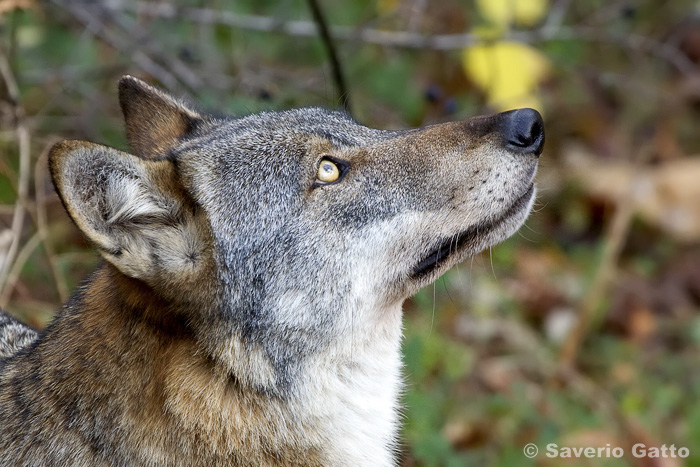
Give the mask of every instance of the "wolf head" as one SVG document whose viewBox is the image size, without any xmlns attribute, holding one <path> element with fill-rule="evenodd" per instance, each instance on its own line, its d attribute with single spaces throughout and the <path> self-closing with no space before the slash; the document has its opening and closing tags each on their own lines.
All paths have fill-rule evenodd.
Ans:
<svg viewBox="0 0 700 467">
<path fill-rule="evenodd" d="M 265 113 L 239 118 L 221 118 L 200 112 L 140 80 L 126 76 L 120 81 L 119 92 L 131 154 L 87 142 L 67 141 L 53 147 L 49 165 L 58 192 L 71 217 L 107 261 L 125 275 L 141 281 L 186 317 L 197 337 L 216 360 L 228 365 L 241 381 L 267 391 L 287 392 L 306 359 L 352 340 L 375 339 L 378 333 L 401 333 L 395 319 L 402 301 L 458 262 L 510 236 L 522 225 L 536 196 L 533 181 L 544 138 L 542 121 L 537 111 L 525 109 L 407 131 L 381 131 L 362 126 L 343 113 L 314 108 Z M 268 363 L 252 369 L 254 359 Z"/>
</svg>

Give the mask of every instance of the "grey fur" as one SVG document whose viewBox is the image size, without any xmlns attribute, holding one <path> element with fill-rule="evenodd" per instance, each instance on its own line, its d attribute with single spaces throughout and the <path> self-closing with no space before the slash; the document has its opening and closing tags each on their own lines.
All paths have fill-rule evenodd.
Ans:
<svg viewBox="0 0 700 467">
<path fill-rule="evenodd" d="M 125 77 L 120 84 L 120 98 L 133 155 L 90 143 L 64 141 L 51 150 L 50 163 L 55 186 L 71 217 L 107 260 L 30 349 L 5 359 L 0 366 L 0 463 L 49 464 L 71 459 L 75 466 L 106 462 L 115 465 L 391 465 L 395 460 L 400 370 L 401 305 L 403 300 L 463 259 L 511 235 L 524 222 L 535 196 L 533 181 L 543 136 L 539 116 L 533 122 L 539 140 L 525 144 L 513 135 L 513 114 L 506 113 L 408 131 L 379 131 L 362 126 L 343 113 L 314 108 L 265 113 L 239 118 L 216 117 L 201 113 L 137 79 Z M 9 338 L 0 348 L 11 354 L 37 337 L 14 322 L 7 329 L 24 339 Z M 321 160 L 333 160 L 343 171 L 337 183 L 322 184 L 316 176 Z"/>
<path fill-rule="evenodd" d="M 16 353 L 33 342 L 38 338 L 38 333 L 32 329 L 1 310 L 0 311 L 0 359 L 8 357 Z"/>
</svg>

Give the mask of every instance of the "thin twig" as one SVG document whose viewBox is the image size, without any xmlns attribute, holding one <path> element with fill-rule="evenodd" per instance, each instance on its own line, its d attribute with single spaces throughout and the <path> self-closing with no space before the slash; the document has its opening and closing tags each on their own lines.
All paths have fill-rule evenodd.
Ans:
<svg viewBox="0 0 700 467">
<path fill-rule="evenodd" d="M 18 192 L 17 182 L 17 178 L 16 173 L 9 164 L 9 160 L 5 160 L 5 158 L 0 158 L 0 175 L 3 175 L 8 181 L 13 191 L 16 193 Z M 17 130 L 13 129 L 12 136 L 7 136 L 3 135 L 3 139 L 7 139 L 14 138 Z"/>
<path fill-rule="evenodd" d="M 318 30 L 329 58 L 335 83 L 338 90 L 343 108 L 349 113 L 351 113 L 350 101 L 350 97 L 344 76 L 342 66 L 337 53 L 333 39 L 330 34 L 328 25 L 320 6 L 317 0 L 308 0 L 309 7 L 315 21 L 318 26 Z"/>
<path fill-rule="evenodd" d="M 41 242 L 41 237 L 37 231 L 23 246 L 19 252 L 9 272 L 5 286 L 0 294 L 0 309 L 6 306 L 21 272 L 31 255 Z"/>
<path fill-rule="evenodd" d="M 317 37 L 317 27 L 315 23 L 310 21 L 286 21 L 268 16 L 236 14 L 230 11 L 201 8 L 177 7 L 169 3 L 139 2 L 127 2 L 123 0 L 105 0 L 102 5 L 111 10 L 129 11 L 137 14 L 173 20 L 181 19 L 201 23 L 223 25 L 240 29 L 267 32 L 276 32 L 297 37 Z M 623 47 L 653 54 L 672 65 L 681 72 L 686 74 L 695 71 L 696 65 L 671 44 L 658 41 L 650 37 L 634 34 L 622 34 L 612 33 L 605 28 L 588 26 L 562 27 L 560 23 L 561 18 L 555 17 L 540 28 L 529 31 L 512 31 L 504 35 L 501 39 L 530 43 L 577 40 L 592 42 L 613 43 Z M 424 34 L 407 31 L 394 31 L 369 28 L 356 28 L 341 26 L 329 27 L 329 33 L 334 40 L 355 41 L 391 47 L 419 49 L 448 50 L 458 50 L 481 43 L 485 40 L 480 35 L 471 33 L 449 34 Z"/>
<path fill-rule="evenodd" d="M 18 195 L 13 215 L 11 231 L 13 236 L 4 261 L 0 266 L 0 294 L 2 294 L 23 233 L 24 222 L 29 183 L 30 169 L 30 136 L 26 125 L 24 109 L 20 105 L 19 89 L 6 56 L 0 49 L 0 75 L 4 80 L 8 96 L 14 109 L 14 121 L 19 150 L 19 170 L 17 188 Z"/>
</svg>

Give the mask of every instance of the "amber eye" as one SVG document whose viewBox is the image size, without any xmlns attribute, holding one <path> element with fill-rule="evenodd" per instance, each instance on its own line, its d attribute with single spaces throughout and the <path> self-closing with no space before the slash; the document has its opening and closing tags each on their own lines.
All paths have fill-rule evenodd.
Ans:
<svg viewBox="0 0 700 467">
<path fill-rule="evenodd" d="M 329 160 L 325 159 L 321 161 L 318 169 L 317 176 L 318 180 L 325 183 L 330 183 L 334 182 L 338 180 L 340 176 L 340 170 L 338 166 L 333 162 Z"/>
</svg>

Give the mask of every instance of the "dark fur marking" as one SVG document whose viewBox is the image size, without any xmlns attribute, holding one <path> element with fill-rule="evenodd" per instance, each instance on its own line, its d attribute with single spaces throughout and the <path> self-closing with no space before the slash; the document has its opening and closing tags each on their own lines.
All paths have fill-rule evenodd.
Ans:
<svg viewBox="0 0 700 467">
<path fill-rule="evenodd" d="M 313 132 L 313 133 L 325 139 L 333 144 L 334 146 L 339 147 L 343 146 L 346 147 L 351 147 L 356 146 L 356 142 L 352 140 L 341 135 L 335 134 L 328 130 L 323 129 L 319 129 Z"/>
</svg>

